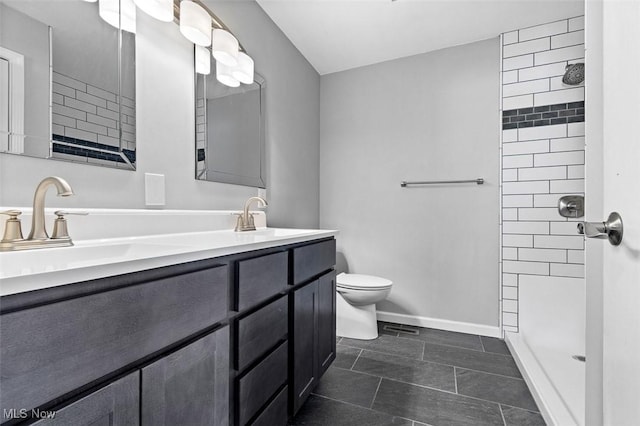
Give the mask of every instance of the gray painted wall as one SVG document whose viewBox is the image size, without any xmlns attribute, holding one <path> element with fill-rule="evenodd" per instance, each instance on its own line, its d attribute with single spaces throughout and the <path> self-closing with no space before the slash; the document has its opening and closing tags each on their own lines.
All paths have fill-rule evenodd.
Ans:
<svg viewBox="0 0 640 426">
<path fill-rule="evenodd" d="M 498 326 L 499 302 L 499 209 L 499 129 L 498 120 L 499 94 L 499 40 L 497 38 L 328 75 L 321 77 L 320 227 L 339 229 L 338 247 L 350 272 L 377 275 L 391 279 L 394 283 L 390 298 L 378 305 L 379 310 L 411 316 Z M 470 179 L 484 176 L 486 184 L 480 186 L 473 184 L 403 188 L 399 184 L 401 180 Z"/>
<path fill-rule="evenodd" d="M 0 205 L 30 206 L 35 186 L 44 176 L 55 175 L 65 177 L 75 189 L 76 196 L 60 200 L 50 194 L 46 205 L 52 207 L 144 208 L 144 172 L 159 173 L 166 175 L 166 208 L 195 209 L 240 209 L 247 197 L 257 194 L 256 188 L 198 181 L 194 180 L 194 106 L 193 45 L 183 38 L 176 24 L 158 22 L 140 12 L 138 19 L 136 50 L 136 63 L 138 80 L 136 84 L 138 170 L 133 172 L 2 154 L 0 158 Z M 309 64 L 255 2 L 206 1 L 210 7 L 232 30 L 255 60 L 257 70 L 267 80 L 267 177 L 270 226 L 318 227 L 319 147 L 319 76 Z"/>
</svg>

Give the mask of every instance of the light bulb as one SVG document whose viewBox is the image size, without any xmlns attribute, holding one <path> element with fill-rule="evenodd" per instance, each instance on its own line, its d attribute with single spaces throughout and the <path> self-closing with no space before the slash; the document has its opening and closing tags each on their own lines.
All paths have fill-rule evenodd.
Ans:
<svg viewBox="0 0 640 426">
<path fill-rule="evenodd" d="M 229 66 L 236 66 L 238 61 L 237 59 L 238 55 L 239 44 L 237 39 L 232 34 L 225 30 L 221 29 L 214 29 L 212 33 L 212 52 L 213 56 L 217 61 Z"/>
<path fill-rule="evenodd" d="M 240 82 L 232 76 L 232 72 L 233 68 L 222 63 L 218 61 L 216 63 L 216 79 L 221 83 L 227 86 L 232 87 L 236 87 L 240 86 Z"/>
<path fill-rule="evenodd" d="M 180 31 L 185 37 L 196 45 L 205 46 L 211 45 L 211 29 L 212 21 L 208 12 L 199 5 L 189 0 L 183 0 L 180 4 Z"/>
</svg>

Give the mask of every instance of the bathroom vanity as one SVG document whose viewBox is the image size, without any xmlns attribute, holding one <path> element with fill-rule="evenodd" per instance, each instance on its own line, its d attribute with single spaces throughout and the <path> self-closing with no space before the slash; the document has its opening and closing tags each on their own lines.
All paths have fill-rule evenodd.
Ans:
<svg viewBox="0 0 640 426">
<path fill-rule="evenodd" d="M 101 424 L 186 425 L 285 425 L 289 416 L 296 413 L 335 357 L 335 233 L 330 231 L 310 231 L 277 238 L 278 232 L 256 231 L 253 237 L 227 231 L 208 233 L 241 242 L 230 248 L 214 248 L 214 242 L 168 255 L 155 255 L 152 260 L 165 265 L 151 268 L 141 260 L 141 270 L 64 283 L 64 270 L 52 275 L 53 288 L 44 284 L 47 273 L 34 274 L 35 288 L 26 291 L 5 293 L 0 300 L 0 350 L 2 422 L 77 425 Z M 177 237 L 196 241 L 196 233 Z M 90 278 L 90 266 L 81 275 Z M 102 265 L 102 275 L 110 265 Z M 163 236 L 166 244 L 172 236 Z M 130 270 L 135 262 L 126 262 Z"/>
</svg>

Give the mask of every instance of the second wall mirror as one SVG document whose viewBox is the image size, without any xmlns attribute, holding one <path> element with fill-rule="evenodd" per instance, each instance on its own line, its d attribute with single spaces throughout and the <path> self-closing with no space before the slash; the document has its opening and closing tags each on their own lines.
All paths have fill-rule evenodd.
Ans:
<svg viewBox="0 0 640 426">
<path fill-rule="evenodd" d="M 254 83 L 233 88 L 218 83 L 213 72 L 208 75 L 196 74 L 196 179 L 263 188 L 266 188 L 265 171 L 265 130 L 264 101 L 266 86 L 264 79 L 256 73 Z"/>
<path fill-rule="evenodd" d="M 266 84 L 263 77 L 255 73 L 253 60 L 226 26 L 200 1 L 184 1 L 175 4 L 179 11 L 180 29 L 184 36 L 194 42 L 196 139 L 195 144 L 195 179 L 262 188 L 266 188 L 265 151 L 265 98 Z M 207 22 L 201 27 L 197 24 Z"/>
</svg>

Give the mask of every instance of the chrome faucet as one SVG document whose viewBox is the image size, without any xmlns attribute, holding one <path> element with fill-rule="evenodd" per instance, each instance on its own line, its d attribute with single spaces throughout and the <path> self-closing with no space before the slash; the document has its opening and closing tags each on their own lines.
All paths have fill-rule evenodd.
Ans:
<svg viewBox="0 0 640 426">
<path fill-rule="evenodd" d="M 250 197 L 245 204 L 244 209 L 242 214 L 238 214 L 237 224 L 235 230 L 236 232 L 256 230 L 255 225 L 253 214 L 249 213 L 249 209 L 251 204 L 256 201 L 264 207 L 265 207 L 269 204 L 263 198 L 259 197 Z"/>
<path fill-rule="evenodd" d="M 28 240 L 45 240 L 49 238 L 46 230 L 44 205 L 45 197 L 48 188 L 52 185 L 56 186 L 58 196 L 64 196 L 64 197 L 73 195 L 73 191 L 71 187 L 64 179 L 54 176 L 52 177 L 48 177 L 42 180 L 37 187 L 34 196 L 32 218 L 32 226 L 31 231 L 28 237 Z"/>
<path fill-rule="evenodd" d="M 50 238 L 46 230 L 45 221 L 45 196 L 48 189 L 52 184 L 56 187 L 58 196 L 68 196 L 73 195 L 73 191 L 70 185 L 64 179 L 57 177 L 47 177 L 40 182 L 36 189 L 34 197 L 32 217 L 32 228 L 27 238 L 23 240 L 20 222 L 18 217 L 22 212 L 15 210 L 0 213 L 5 214 L 11 217 L 6 223 L 4 236 L 0 242 L 0 251 L 9 251 L 53 247 L 73 246 L 71 238 L 67 234 L 64 214 L 88 214 L 79 212 L 78 213 L 56 212 L 57 218 L 55 222 L 54 235 Z"/>
</svg>

